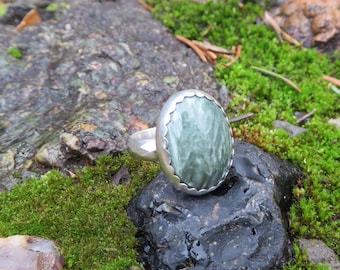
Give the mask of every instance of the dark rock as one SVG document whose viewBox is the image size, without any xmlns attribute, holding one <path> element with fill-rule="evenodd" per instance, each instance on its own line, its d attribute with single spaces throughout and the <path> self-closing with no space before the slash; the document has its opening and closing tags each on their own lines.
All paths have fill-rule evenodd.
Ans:
<svg viewBox="0 0 340 270">
<path fill-rule="evenodd" d="M 175 189 L 162 172 L 129 204 L 128 215 L 138 229 L 137 237 L 140 244 L 139 259 L 147 269 L 275 269 L 279 269 L 292 258 L 292 247 L 287 231 L 287 222 L 286 211 L 292 203 L 292 187 L 300 176 L 299 169 L 275 156 L 266 153 L 253 145 L 236 141 L 234 165 L 224 185 L 208 195 L 198 197 L 188 195 Z"/>
</svg>

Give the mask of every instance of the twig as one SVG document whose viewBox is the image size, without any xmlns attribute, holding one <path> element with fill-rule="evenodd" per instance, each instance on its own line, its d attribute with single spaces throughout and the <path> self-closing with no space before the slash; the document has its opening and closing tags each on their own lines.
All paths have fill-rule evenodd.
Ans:
<svg viewBox="0 0 340 270">
<path fill-rule="evenodd" d="M 300 43 L 295 39 L 284 31 L 282 30 L 278 24 L 267 11 L 264 14 L 264 18 L 263 18 L 265 23 L 273 28 L 276 33 L 278 34 L 280 42 L 283 42 L 283 39 L 287 40 L 289 42 L 294 45 L 301 46 L 301 43 Z"/>
<path fill-rule="evenodd" d="M 214 28 L 212 27 L 214 26 L 210 25 L 202 32 L 201 36 L 202 34 L 203 38 L 205 36 Z"/>
<path fill-rule="evenodd" d="M 267 25 L 272 27 L 277 34 L 278 34 L 280 42 L 284 42 L 283 41 L 281 34 L 282 31 L 280 27 L 277 23 L 270 15 L 267 11 L 264 14 L 263 21 L 264 19 L 265 24 L 267 24 Z"/>
<path fill-rule="evenodd" d="M 153 7 L 149 5 L 142 0 L 137 0 L 139 4 L 143 6 L 144 8 L 150 12 L 153 10 Z"/>
<path fill-rule="evenodd" d="M 212 51 L 216 53 L 230 54 L 234 54 L 234 52 L 212 44 L 206 41 L 205 42 L 201 42 L 196 40 L 191 41 L 196 44 L 199 48 L 204 49 L 206 49 Z"/>
<path fill-rule="evenodd" d="M 301 93 L 301 89 L 291 81 L 288 79 L 276 73 L 269 71 L 265 69 L 254 66 L 251 66 L 251 68 L 260 72 L 264 74 L 272 76 L 282 80 L 293 88 L 298 92 Z"/>
<path fill-rule="evenodd" d="M 230 119 L 229 121 L 230 123 L 237 122 L 243 120 L 247 118 L 253 117 L 255 114 L 253 113 L 248 113 L 243 115 Z"/>
<path fill-rule="evenodd" d="M 206 57 L 199 47 L 194 43 L 190 40 L 182 36 L 178 35 L 176 35 L 176 39 L 182 42 L 192 48 L 200 58 L 203 62 L 207 62 L 207 58 Z"/>
<path fill-rule="evenodd" d="M 240 58 L 242 49 L 242 45 L 238 45 L 236 48 L 235 58 L 234 56 L 233 59 L 229 62 L 224 66 L 229 67 Z"/>
<path fill-rule="evenodd" d="M 207 50 L 208 51 L 204 51 L 205 55 L 207 59 L 212 65 L 216 65 L 216 60 L 217 56 L 216 54 L 212 52 Z"/>
<path fill-rule="evenodd" d="M 221 53 L 216 53 L 217 56 L 228 59 L 230 61 L 231 61 L 235 58 L 230 55 Z"/>
<path fill-rule="evenodd" d="M 340 80 L 330 76 L 324 75 L 323 74 L 322 78 L 327 81 L 335 85 L 340 86 Z"/>
<path fill-rule="evenodd" d="M 312 115 L 316 112 L 316 111 L 315 107 L 312 111 L 297 119 L 296 122 L 298 124 L 300 123 Z"/>
</svg>

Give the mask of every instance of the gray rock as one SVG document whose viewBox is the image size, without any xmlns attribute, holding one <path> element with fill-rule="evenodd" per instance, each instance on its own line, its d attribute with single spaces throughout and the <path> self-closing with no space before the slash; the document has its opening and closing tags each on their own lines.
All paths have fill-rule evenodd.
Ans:
<svg viewBox="0 0 340 270">
<path fill-rule="evenodd" d="M 67 147 L 72 151 L 80 152 L 78 151 L 80 151 L 82 147 L 82 143 L 77 136 L 74 135 L 69 133 L 62 133 L 60 136 L 60 141 Z"/>
<path fill-rule="evenodd" d="M 340 270 L 340 263 L 334 251 L 328 247 L 325 243 L 320 240 L 314 239 L 300 239 L 299 241 L 299 245 L 301 249 L 306 249 L 308 258 L 308 260 L 316 264 L 320 263 L 325 264 L 334 270 Z"/>
<path fill-rule="evenodd" d="M 5 238 L 0 238 L 0 269 L 9 269 L 32 270 L 48 270 L 53 269 L 58 270 L 63 268 L 64 262 L 63 257 L 60 253 L 54 242 L 47 239 L 42 238 L 33 236 L 23 235 L 15 235 Z"/>
<path fill-rule="evenodd" d="M 306 132 L 306 129 L 296 126 L 293 125 L 285 121 L 275 120 L 274 123 L 274 127 L 277 129 L 283 129 L 289 133 L 292 138 L 297 136 L 298 135 Z"/>
<path fill-rule="evenodd" d="M 329 119 L 328 123 L 331 124 L 335 125 L 339 130 L 340 128 L 340 116 L 339 118 L 333 119 Z"/>
<path fill-rule="evenodd" d="M 159 22 L 154 20 L 151 14 L 134 0 L 99 1 L 85 0 L 72 0 L 68 9 L 60 7 L 51 18 L 44 18 L 42 23 L 17 32 L 15 26 L 31 7 L 44 7 L 45 0 L 12 0 L 11 10 L 0 23 L 0 164 L 6 164 L 0 172 L 0 181 L 8 187 L 14 184 L 10 176 L 15 172 L 23 173 L 27 170 L 44 173 L 45 168 L 34 162 L 34 156 L 45 165 L 55 167 L 66 166 L 70 171 L 102 155 L 126 150 L 126 143 L 128 135 L 140 129 L 140 122 L 153 127 L 162 105 L 174 92 L 184 89 L 195 88 L 204 90 L 219 100 L 220 84 L 214 79 L 212 67 L 206 63 L 202 63 L 195 53 L 189 48 L 175 39 L 173 35 Z M 43 145 L 54 145 L 62 133 L 71 134 L 77 137 L 79 141 L 72 136 L 64 137 L 59 149 L 48 147 L 39 151 Z M 7 53 L 9 48 L 18 48 L 22 54 L 22 59 L 16 59 Z M 22 9 L 23 2 L 27 2 L 28 8 Z M 224 95 L 223 104 L 227 103 Z"/>
<path fill-rule="evenodd" d="M 235 158 L 233 167 L 226 180 L 225 184 L 212 193 L 199 197 L 191 196 L 176 190 L 162 173 L 155 178 L 128 206 L 128 215 L 138 229 L 137 237 L 140 243 L 139 259 L 147 269 L 279 269 L 291 259 L 292 251 L 291 243 L 286 230 L 287 222 L 286 212 L 290 207 L 292 200 L 292 189 L 300 174 L 299 169 L 273 155 L 268 154 L 253 145 L 236 141 L 235 146 Z"/>
</svg>

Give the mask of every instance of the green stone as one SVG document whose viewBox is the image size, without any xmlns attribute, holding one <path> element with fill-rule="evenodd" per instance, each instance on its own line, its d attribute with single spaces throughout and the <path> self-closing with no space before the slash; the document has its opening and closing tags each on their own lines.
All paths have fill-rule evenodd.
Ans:
<svg viewBox="0 0 340 270">
<path fill-rule="evenodd" d="M 201 189 L 207 189 L 218 184 L 226 175 L 229 169 L 233 148 L 232 137 L 229 124 L 226 119 L 223 111 L 215 102 L 203 97 L 193 96 L 184 98 L 183 102 L 177 103 L 176 108 L 171 114 L 169 123 L 167 125 L 167 132 L 166 137 L 168 141 L 168 149 L 170 156 L 170 164 L 174 169 L 176 175 L 180 177 L 181 181 L 192 188 Z"/>
</svg>

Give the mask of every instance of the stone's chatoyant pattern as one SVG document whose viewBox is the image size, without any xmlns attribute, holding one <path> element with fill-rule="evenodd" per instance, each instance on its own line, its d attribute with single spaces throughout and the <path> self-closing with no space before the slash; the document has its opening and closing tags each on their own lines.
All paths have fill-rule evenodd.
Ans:
<svg viewBox="0 0 340 270">
<path fill-rule="evenodd" d="M 232 138 L 229 125 L 221 108 L 213 101 L 205 97 L 192 96 L 190 97 L 185 97 L 182 102 L 176 104 L 176 109 L 171 113 L 169 122 L 167 125 L 167 132 L 166 137 L 168 141 L 168 149 L 170 156 L 170 164 L 174 169 L 177 176 L 190 187 L 198 189 L 208 189 L 224 179 L 229 169 L 232 153 Z"/>
<path fill-rule="evenodd" d="M 223 109 L 213 97 L 203 91 L 192 89 L 177 92 L 169 98 L 161 110 L 156 129 L 156 152 L 162 168 L 164 172 L 177 189 L 193 195 L 202 195 L 210 192 L 214 190 L 222 184 L 231 166 L 234 151 L 233 148 L 233 140 L 230 126 Z"/>
</svg>

